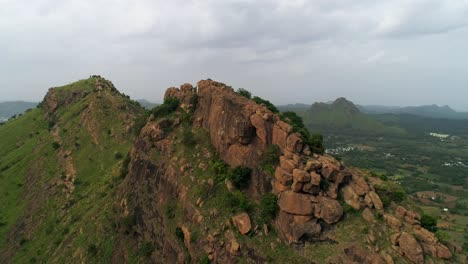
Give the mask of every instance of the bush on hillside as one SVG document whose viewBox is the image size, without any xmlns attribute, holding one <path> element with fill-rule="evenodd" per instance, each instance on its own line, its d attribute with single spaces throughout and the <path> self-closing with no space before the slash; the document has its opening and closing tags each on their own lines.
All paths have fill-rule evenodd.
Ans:
<svg viewBox="0 0 468 264">
<path fill-rule="evenodd" d="M 252 170 L 248 167 L 238 166 L 233 169 L 233 170 L 229 172 L 228 177 L 236 188 L 242 189 L 247 187 L 250 180 Z"/>
<path fill-rule="evenodd" d="M 267 222 L 273 220 L 276 216 L 278 212 L 279 208 L 277 202 L 277 196 L 272 193 L 267 193 L 262 196 L 260 204 L 261 211 L 261 215 L 264 221 Z"/>
<path fill-rule="evenodd" d="M 160 105 L 153 108 L 152 111 L 153 115 L 157 118 L 166 116 L 176 111 L 179 106 L 179 100 L 176 98 L 170 97 L 165 99 L 164 98 L 164 103 Z"/>
<path fill-rule="evenodd" d="M 421 217 L 421 226 L 428 230 L 432 232 L 436 232 L 437 230 L 437 220 L 435 217 L 425 214 L 424 213 Z"/>
<path fill-rule="evenodd" d="M 269 101 L 264 99 L 257 96 L 255 96 L 251 99 L 254 101 L 258 104 L 262 104 L 266 106 L 271 112 L 275 113 L 279 113 L 279 110 Z"/>
<path fill-rule="evenodd" d="M 237 91 L 238 94 L 245 97 L 249 99 L 252 99 L 252 95 L 251 92 L 243 88 L 239 88 Z"/>
<path fill-rule="evenodd" d="M 261 166 L 264 171 L 266 171 L 272 175 L 274 174 L 276 166 L 277 166 L 279 162 L 279 158 L 281 154 L 281 151 L 278 145 L 269 145 L 263 154 L 261 162 Z"/>
<path fill-rule="evenodd" d="M 290 111 L 287 111 L 280 114 L 280 118 L 284 121 L 288 123 L 292 126 L 294 132 L 300 133 L 303 139 L 305 144 L 309 145 L 313 153 L 322 154 L 324 153 L 325 149 L 323 145 L 323 136 L 319 134 L 311 134 L 305 126 L 301 117 L 294 112 Z"/>
</svg>

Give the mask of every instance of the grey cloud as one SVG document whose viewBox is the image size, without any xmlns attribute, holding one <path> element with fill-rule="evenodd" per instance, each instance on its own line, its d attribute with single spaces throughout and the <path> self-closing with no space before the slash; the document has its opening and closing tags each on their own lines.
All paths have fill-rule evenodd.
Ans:
<svg viewBox="0 0 468 264">
<path fill-rule="evenodd" d="M 445 0 L 396 1 L 356 0 L 237 0 L 176 0 L 172 1 L 78 0 L 59 1 L 55 0 L 0 0 L 0 55 L 1 59 L 0 100 L 20 99 L 39 100 L 48 87 L 62 84 L 97 73 L 112 79 L 121 90 L 135 97 L 160 100 L 164 88 L 188 81 L 194 82 L 202 78 L 215 78 L 238 87 L 242 86 L 277 103 L 300 102 L 310 103 L 316 100 L 329 100 L 339 96 L 345 96 L 363 103 L 410 104 L 437 103 L 468 108 L 467 104 L 455 94 L 462 92 L 468 77 L 468 55 L 464 50 L 467 45 L 468 2 Z M 441 94 L 441 88 L 449 91 Z"/>
</svg>

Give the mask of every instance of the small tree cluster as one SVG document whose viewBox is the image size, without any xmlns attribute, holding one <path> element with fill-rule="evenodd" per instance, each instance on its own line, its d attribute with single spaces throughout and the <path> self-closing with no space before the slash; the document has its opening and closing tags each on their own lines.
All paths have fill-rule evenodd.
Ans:
<svg viewBox="0 0 468 264">
<path fill-rule="evenodd" d="M 153 114 L 156 118 L 166 116 L 176 111 L 179 106 L 179 100 L 176 98 L 170 97 L 164 99 L 164 103 L 160 105 L 153 108 L 152 111 Z"/>
<path fill-rule="evenodd" d="M 277 202 L 277 196 L 272 193 L 267 193 L 262 196 L 260 203 L 261 213 L 262 219 L 266 222 L 270 221 L 275 218 L 278 212 L 279 208 Z"/>
<path fill-rule="evenodd" d="M 247 187 L 250 180 L 252 170 L 250 168 L 246 167 L 245 167 L 240 166 L 236 167 L 228 173 L 228 177 L 236 188 L 242 189 Z"/>
</svg>

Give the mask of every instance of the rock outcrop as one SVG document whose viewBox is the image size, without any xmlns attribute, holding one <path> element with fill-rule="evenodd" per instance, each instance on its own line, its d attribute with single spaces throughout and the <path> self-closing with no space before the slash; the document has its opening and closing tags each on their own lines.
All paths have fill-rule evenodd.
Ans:
<svg viewBox="0 0 468 264">
<path fill-rule="evenodd" d="M 272 192 L 277 195 L 279 211 L 275 221 L 276 230 L 283 239 L 290 243 L 299 243 L 318 239 L 344 217 L 343 203 L 357 210 L 362 210 L 364 219 L 371 224 L 377 224 L 376 215 L 382 216 L 389 227 L 396 232 L 392 239 L 393 249 L 414 263 L 423 263 L 425 251 L 438 258 L 450 258 L 450 252 L 422 230 L 416 231 L 401 232 L 407 225 L 416 227 L 419 223 L 419 216 L 403 208 L 398 208 L 395 216 L 385 210 L 384 206 L 376 191 L 359 170 L 345 167 L 341 162 L 328 155 L 313 154 L 301 135 L 294 131 L 293 127 L 262 105 L 239 95 L 231 88 L 221 83 L 210 80 L 203 80 L 197 83 L 197 89 L 186 83 L 179 88 L 170 88 L 166 91 L 165 98 L 175 97 L 179 100 L 181 109 L 193 111 L 193 126 L 203 128 L 208 132 L 211 143 L 221 159 L 232 167 L 245 166 L 252 169 L 251 180 L 247 190 L 249 196 L 257 199 L 264 193 Z M 177 170 L 153 165 L 146 161 L 145 153 L 154 147 L 162 154 L 170 155 L 173 141 L 166 136 L 167 127 L 173 125 L 163 118 L 156 121 L 151 121 L 143 128 L 132 152 L 132 161 L 130 165 L 135 185 L 141 174 L 157 173 L 158 191 L 164 194 L 163 202 L 172 199 L 184 200 L 181 189 L 177 182 Z M 272 176 L 260 167 L 261 158 L 269 145 L 277 145 L 281 153 L 278 164 Z M 384 263 L 390 257 L 377 254 L 369 256 L 359 247 L 349 247 L 346 252 L 349 258 L 356 261 L 363 260 L 369 263 Z M 229 252 L 231 257 L 241 255 L 244 249 L 230 232 L 228 242 L 221 251 L 212 248 L 207 251 L 210 255 L 225 256 L 219 252 Z M 252 229 L 252 223 L 246 213 L 233 216 L 232 221 L 241 234 L 248 234 Z M 187 204 L 189 216 L 199 222 L 204 222 L 196 209 Z M 173 241 L 165 241 L 171 246 L 161 244 L 176 251 L 178 247 Z M 177 260 L 177 255 L 167 255 L 167 260 Z M 424 242 L 420 245 L 413 234 L 421 238 Z M 230 192 L 235 190 L 231 185 Z M 197 106 L 192 105 L 197 100 Z M 340 204 L 339 197 L 343 198 Z M 256 226 L 253 231 L 258 231 Z"/>
</svg>

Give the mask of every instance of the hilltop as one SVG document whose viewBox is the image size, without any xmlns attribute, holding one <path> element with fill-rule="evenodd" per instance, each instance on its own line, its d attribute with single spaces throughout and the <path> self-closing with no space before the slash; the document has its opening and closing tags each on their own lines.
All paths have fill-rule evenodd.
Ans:
<svg viewBox="0 0 468 264">
<path fill-rule="evenodd" d="M 50 90 L 39 107 L 0 127 L 0 182 L 1 194 L 0 257 L 8 262 L 67 262 L 71 259 L 81 262 L 176 263 L 232 263 L 236 262 L 275 263 L 418 263 L 462 260 L 463 256 L 446 246 L 429 230 L 432 226 L 423 219 L 418 208 L 407 198 L 399 185 L 359 169 L 347 167 L 341 162 L 323 152 L 321 137 L 308 132 L 300 118 L 292 113 L 281 113 L 268 101 L 244 92 L 237 92 L 225 84 L 211 80 L 201 80 L 195 87 L 190 84 L 166 89 L 164 103 L 147 112 L 140 105 L 119 92 L 111 82 L 97 76 Z M 358 114 L 352 106 L 340 100 L 348 115 Z"/>
<path fill-rule="evenodd" d="M 309 129 L 322 133 L 327 134 L 333 133 L 335 131 L 340 131 L 340 133 L 347 133 L 351 134 L 362 133 L 370 135 L 401 135 L 405 134 L 405 130 L 396 126 L 388 126 L 373 117 L 361 112 L 357 106 L 352 102 L 344 98 L 339 98 L 331 103 L 315 103 L 308 109 L 304 111 L 297 111 L 300 116 L 304 119 L 304 122 Z"/>
</svg>

